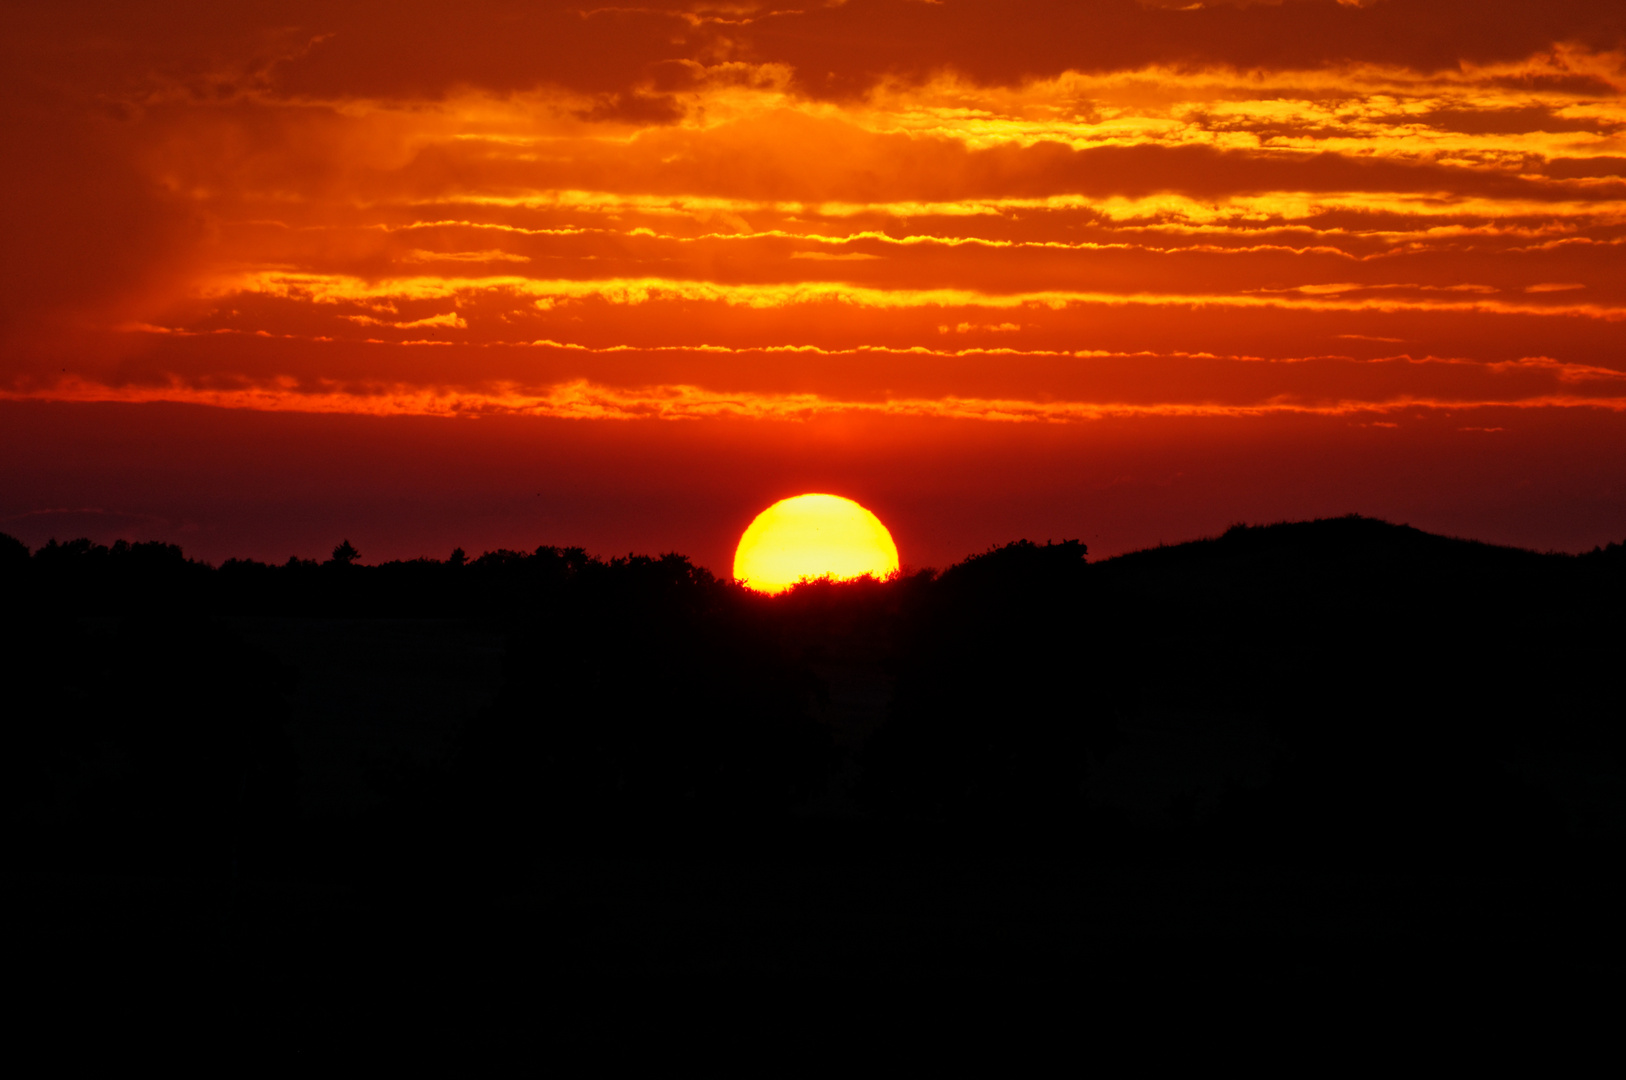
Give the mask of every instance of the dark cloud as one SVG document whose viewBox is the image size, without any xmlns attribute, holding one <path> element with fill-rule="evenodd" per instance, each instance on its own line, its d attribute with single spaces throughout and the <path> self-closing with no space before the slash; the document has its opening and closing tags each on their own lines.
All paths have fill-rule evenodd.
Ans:
<svg viewBox="0 0 1626 1080">
<path fill-rule="evenodd" d="M 485 162 L 479 176 L 498 190 L 558 188 L 788 200 L 867 202 L 1032 198 L 1068 195 L 1137 197 L 1171 192 L 1205 198 L 1276 192 L 1354 192 L 1428 194 L 1546 200 L 1623 198 L 1626 186 L 1590 185 L 1583 193 L 1564 181 L 1527 178 L 1502 170 L 1322 152 L 1227 150 L 1197 145 L 1098 146 L 1078 149 L 1056 142 L 971 149 L 960 140 L 871 133 L 843 123 L 792 113 L 701 132 L 684 130 L 645 135 L 634 148 L 586 149 L 571 161 Z M 426 195 L 455 192 L 470 170 L 461 163 L 464 151 L 428 148 L 397 174 L 383 180 L 393 191 Z"/>
<path fill-rule="evenodd" d="M 1556 178 L 1626 178 L 1626 157 L 1609 156 L 1565 158 L 1551 161 L 1543 168 L 1545 173 Z"/>
<path fill-rule="evenodd" d="M 1107 146 L 1076 150 L 1056 144 L 1040 144 L 1026 148 L 1003 147 L 968 152 L 965 187 L 953 194 L 944 191 L 942 197 L 985 195 L 1047 195 L 1067 193 L 1138 196 L 1169 192 L 1208 197 L 1270 192 L 1337 192 L 1440 193 L 1538 199 L 1572 198 L 1576 194 L 1565 188 L 1493 171 L 1426 163 L 1358 158 L 1334 153 L 1303 154 L 1221 150 L 1203 146 Z M 1626 197 L 1625 185 L 1616 191 L 1588 190 L 1588 198 Z"/>
<path fill-rule="evenodd" d="M 758 58 L 795 64 L 805 86 L 815 92 L 857 91 L 881 75 L 919 77 L 946 66 L 988 83 L 1006 83 L 1073 70 L 1097 72 L 1160 64 L 1226 64 L 1244 68 L 1301 69 L 1342 62 L 1372 62 L 1437 72 L 1460 64 L 1518 61 L 1566 42 L 1597 50 L 1618 49 L 1626 39 L 1626 9 L 1610 0 L 1572 0 L 1536 5 L 1513 0 L 1437 0 L 1356 7 L 1327 0 L 1304 0 L 1267 6 L 1205 6 L 1191 10 L 1155 8 L 1131 0 L 1079 3 L 1066 0 L 926 5 L 899 0 L 856 0 L 838 7 L 811 9 L 802 16 L 755 25 L 745 39 Z"/>
<path fill-rule="evenodd" d="M 579 118 L 595 122 L 612 121 L 642 125 L 660 125 L 674 123 L 684 116 L 683 108 L 672 95 L 629 93 L 617 93 L 606 96 L 591 107 L 574 113 Z"/>
<path fill-rule="evenodd" d="M 1547 106 L 1528 106 L 1517 108 L 1469 109 L 1457 108 L 1436 109 L 1417 117 L 1421 122 L 1438 129 L 1469 134 L 1521 134 L 1537 132 L 1584 132 L 1607 134 L 1621 129 L 1622 124 L 1597 117 L 1559 117 Z"/>
<path fill-rule="evenodd" d="M 1489 84 L 1499 88 L 1551 93 L 1571 94 L 1607 98 L 1618 96 L 1621 91 L 1617 86 L 1599 77 L 1590 75 L 1560 75 L 1536 73 L 1521 73 L 1516 75 L 1494 76 L 1488 80 Z"/>
<path fill-rule="evenodd" d="M 250 91 L 309 97 L 438 97 L 465 87 L 505 93 L 549 86 L 607 95 L 681 82 L 683 65 L 744 61 L 791 65 L 803 90 L 818 95 L 856 94 L 883 77 L 919 78 L 947 68 L 988 83 L 1008 83 L 1075 70 L 1098 72 L 1161 64 L 1224 64 L 1247 68 L 1310 68 L 1347 61 L 1389 64 L 1435 72 L 1463 63 L 1511 62 L 1548 52 L 1559 43 L 1605 52 L 1626 45 L 1626 8 L 1613 0 L 1429 0 L 1356 6 L 1324 0 L 1174 10 L 1130 0 L 985 0 L 927 4 L 906 0 L 861 0 L 782 11 L 734 11 L 726 19 L 692 17 L 703 6 L 668 3 L 596 8 L 580 3 L 475 0 L 455 5 L 423 0 L 345 4 L 260 2 L 228 5 L 175 0 L 156 8 L 108 2 L 61 3 L 20 12 L 10 34 L 10 61 L 106 91 L 163 85 L 206 98 Z M 1541 80 L 1614 92 L 1591 74 L 1558 71 L 1512 78 L 1535 90 Z"/>
<path fill-rule="evenodd" d="M 1598 48 L 1621 42 L 1618 5 L 1292 2 L 1179 11 L 1122 0 L 1080 4 L 857 1 L 776 14 L 746 5 L 709 19 L 672 5 L 586 11 L 560 3 L 204 5 L 178 1 L 153 9 L 79 3 L 24 12 L 0 52 L 6 61 L 0 333 L 76 318 L 125 344 L 57 363 L 13 347 L 0 364 L 16 389 L 78 374 L 107 386 L 162 387 L 175 375 L 202 389 L 229 391 L 288 376 L 322 392 L 393 382 L 430 386 L 452 369 L 471 380 L 512 376 L 509 360 L 480 359 L 474 343 L 545 338 L 614 346 L 630 340 L 915 345 L 970 315 L 772 299 L 746 312 L 742 300 L 584 301 L 539 308 L 530 292 L 458 299 L 456 336 L 448 296 L 374 310 L 359 286 L 338 302 L 221 285 L 246 272 L 391 277 L 490 275 L 583 281 L 646 278 L 754 286 L 837 281 L 873 289 L 1077 290 L 1310 297 L 1294 289 L 1371 286 L 1371 300 L 1416 302 L 1405 312 L 1184 311 L 1177 321 L 1135 306 L 1051 321 L 1055 342 L 1137 348 L 1180 323 L 1179 349 L 1299 349 L 1353 330 L 1418 342 L 1443 325 L 1464 354 L 1552 350 L 1547 312 L 1488 317 L 1445 304 L 1464 283 L 1519 297 L 1523 306 L 1618 303 L 1606 241 L 1489 263 L 1486 245 L 1507 245 L 1515 225 L 1546 239 L 1597 226 L 1574 206 L 1626 198 L 1618 157 L 1554 162 L 1540 175 L 1542 139 L 1515 156 L 1494 140 L 1442 140 L 1481 167 L 1432 161 L 1412 123 L 1471 134 L 1610 130 L 1606 123 L 1558 116 L 1546 105 L 1472 108 L 1473 85 L 1458 63 L 1529 58 L 1562 72 L 1564 40 Z M 992 84 L 1057 73 L 1205 62 L 1302 68 L 1349 59 L 1447 69 L 1449 79 L 1414 81 L 1426 96 L 1450 90 L 1452 107 L 1367 85 L 1329 71 L 1259 83 L 1266 107 L 1252 108 L 1252 77 L 1137 76 L 1124 101 L 1150 100 L 1138 120 L 1105 102 L 1120 126 L 1075 136 L 1144 141 L 1078 148 L 992 107 L 988 128 L 942 119 L 964 104 L 942 87 L 838 108 L 732 92 L 724 82 L 762 86 L 790 72 L 811 93 L 830 97 L 950 68 Z M 781 234 L 757 244 L 655 238 L 649 226 L 698 232 L 898 230 L 1056 241 L 1056 250 L 798 245 Z M 1200 224 L 1207 245 L 1253 244 L 1248 230 L 1296 227 L 1282 244 L 1340 246 L 1317 255 L 1178 256 L 1138 249 L 1082 253 L 1076 241 L 1158 239 L 1137 230 Z M 1480 229 L 1480 239 L 1428 236 L 1436 261 L 1353 268 L 1350 253 L 1434 226 Z M 1190 144 L 1222 127 L 1252 124 L 1261 132 L 1338 135 L 1340 153 Z M 1620 324 L 1596 319 L 1563 332 L 1565 358 L 1618 350 Z M 644 360 L 630 379 L 687 383 L 716 373 L 677 353 Z M 442 246 L 402 229 L 421 216 L 493 228 Z M 685 110 L 715 107 L 731 122 L 680 127 Z M 1077 201 L 1188 195 L 1112 211 Z M 632 138 L 598 138 L 583 121 L 643 127 Z M 438 109 L 425 103 L 468 89 L 488 96 Z M 403 346 L 460 336 L 468 350 Z M 1527 286 L 1575 282 L 1588 290 L 1528 292 Z M 983 363 L 996 393 L 1000 365 Z"/>
</svg>

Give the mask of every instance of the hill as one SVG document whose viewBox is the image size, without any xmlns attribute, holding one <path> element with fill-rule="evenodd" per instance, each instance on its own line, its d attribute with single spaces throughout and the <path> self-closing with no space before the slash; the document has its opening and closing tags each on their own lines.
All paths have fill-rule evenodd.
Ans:
<svg viewBox="0 0 1626 1080">
<path fill-rule="evenodd" d="M 810 802 L 827 812 L 965 822 L 996 830 L 1101 827 L 1103 807 L 1140 826 L 1205 823 L 1269 792 L 1292 803 L 1250 813 L 1303 824 L 1339 816 L 1326 802 L 1363 807 L 1367 825 L 1322 823 L 1332 833 L 1393 846 L 1419 822 L 1483 811 L 1535 821 L 1534 800 L 1581 829 L 1622 814 L 1595 776 L 1552 791 L 1555 762 L 1623 761 L 1621 704 L 1611 675 L 1623 644 L 1626 550 L 1617 544 L 1577 558 L 1499 547 L 1357 517 L 1233 528 L 1221 536 L 1088 563 L 1083 544 L 1014 542 L 946 569 L 887 583 L 813 583 L 771 600 L 717 580 L 678 555 L 599 561 L 574 548 L 364 566 L 346 544 L 327 562 L 196 564 L 171 545 L 3 544 L 12 679 L 35 718 L 24 726 L 43 747 L 108 737 L 108 716 L 148 715 L 118 727 L 126 763 L 151 756 L 142 739 L 182 756 L 219 743 L 244 751 L 235 717 L 264 716 L 304 802 L 359 809 L 380 802 L 380 771 L 434 774 L 447 761 L 553 774 L 546 788 L 582 813 L 599 782 L 623 793 L 590 813 L 597 824 L 703 806 L 716 821 L 785 813 Z M 474 783 L 484 798 L 532 800 L 535 787 L 516 775 Z M 1506 842 L 1459 822 L 1481 845 Z M 431 686 L 431 671 L 468 673 Z"/>
<path fill-rule="evenodd" d="M 559 548 L 367 567 L 355 559 L 207 567 L 164 545 L 0 545 L 6 597 L 1 675 L 10 691 L 6 788 L 10 859 L 47 941 L 81 942 L 80 912 L 115 881 L 131 919 L 88 939 L 96 949 L 128 952 L 142 922 L 192 921 L 218 881 L 255 900 L 235 916 L 234 943 L 274 969 L 367 939 L 374 964 L 437 910 L 489 928 L 491 949 L 530 951 L 569 972 L 697 970 L 721 956 L 744 971 L 1000 970 L 1086 962 L 1135 971 L 1120 934 L 1157 944 L 1163 964 L 1243 952 L 1303 971 L 1281 928 L 1296 926 L 1352 964 L 1381 938 L 1383 963 L 1438 947 L 1433 911 L 1489 904 L 1439 962 L 1463 968 L 1473 937 L 1527 918 L 1568 923 L 1585 955 L 1626 956 L 1601 912 L 1615 909 L 1626 812 L 1626 724 L 1617 675 L 1625 639 L 1626 547 L 1570 557 L 1494 547 L 1357 517 L 1231 529 L 1222 536 L 1089 563 L 1083 544 L 1012 542 L 945 569 L 884 582 L 808 583 L 774 599 L 749 593 L 674 555 L 606 560 Z M 673 959 L 679 942 L 705 939 L 708 958 Z M 1175 944 L 1195 924 L 1205 945 Z M 379 929 L 357 931 L 362 907 Z"/>
</svg>

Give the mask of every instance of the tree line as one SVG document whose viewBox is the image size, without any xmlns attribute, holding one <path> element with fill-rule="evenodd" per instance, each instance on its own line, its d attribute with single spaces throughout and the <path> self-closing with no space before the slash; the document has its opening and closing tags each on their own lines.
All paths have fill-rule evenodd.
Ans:
<svg viewBox="0 0 1626 1080">
<path fill-rule="evenodd" d="M 410 873 L 453 881 L 509 880 L 545 858 L 707 846 L 739 853 L 780 851 L 824 828 L 845 830 L 846 845 L 1123 858 L 1173 850 L 1226 860 L 1529 861 L 1617 835 L 1622 823 L 1610 800 L 1626 757 L 1626 721 L 1614 674 L 1625 638 L 1626 548 L 1615 543 L 1583 556 L 1546 555 L 1461 541 L 1357 517 L 1233 529 L 1220 537 L 1090 563 L 1084 544 L 1013 542 L 946 568 L 883 581 L 809 582 L 775 598 L 753 593 L 677 555 L 601 559 L 571 547 L 366 565 L 347 540 L 325 561 L 199 563 L 166 543 L 50 543 L 36 550 L 0 536 L 0 578 L 7 601 L 1 663 L 8 692 L 7 819 L 19 857 L 35 865 L 194 873 Z M 302 819 L 294 794 L 301 768 L 286 729 L 298 672 L 233 631 L 237 618 L 476 619 L 506 641 L 502 681 L 443 761 L 400 778 L 387 803 L 340 823 Z M 890 694 L 871 731 L 841 733 L 828 722 L 833 680 L 855 665 L 884 672 Z M 824 825 L 802 813 L 838 785 L 856 811 Z"/>
</svg>

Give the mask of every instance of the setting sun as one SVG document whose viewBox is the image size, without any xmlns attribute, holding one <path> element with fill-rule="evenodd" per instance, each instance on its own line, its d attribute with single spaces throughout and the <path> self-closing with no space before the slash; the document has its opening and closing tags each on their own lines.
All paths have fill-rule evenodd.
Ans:
<svg viewBox="0 0 1626 1080">
<path fill-rule="evenodd" d="M 850 499 L 828 494 L 806 494 L 779 501 L 758 515 L 742 535 L 735 556 L 733 576 L 751 588 L 768 593 L 779 593 L 802 580 L 824 577 L 845 580 L 870 575 L 882 579 L 899 569 L 898 551 L 888 529 L 873 513 Z"/>
</svg>

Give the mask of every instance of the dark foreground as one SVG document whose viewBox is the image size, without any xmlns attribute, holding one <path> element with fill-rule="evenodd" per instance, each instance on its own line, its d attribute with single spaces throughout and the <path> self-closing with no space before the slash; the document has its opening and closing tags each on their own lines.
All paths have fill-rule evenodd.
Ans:
<svg viewBox="0 0 1626 1080">
<path fill-rule="evenodd" d="M 548 866 L 529 887 L 485 898 L 276 882 L 27 876 L 12 887 L 33 958 L 9 971 L 27 1001 L 12 1011 L 19 1046 L 46 1030 L 54 1060 L 328 1063 L 340 1046 L 371 1067 L 675 1068 L 792 1071 L 888 1066 L 900 1069 L 1207 1068 L 1231 1062 L 1282 1070 L 1429 1061 L 1443 1068 L 1520 1061 L 1576 1074 L 1613 1049 L 1625 955 L 1619 882 L 1556 873 L 1517 878 L 1441 873 L 1238 871 L 1179 863 L 1119 869 L 1063 860 L 908 860 L 833 864 L 790 854 L 764 862 L 675 859 Z"/>
<path fill-rule="evenodd" d="M 1088 565 L 1081 545 L 1012 545 L 937 574 L 754 598 L 675 557 L 604 563 L 557 549 L 408 564 L 190 565 L 172 548 L 7 550 L 8 886 L 22 972 L 43 1012 L 187 1001 L 181 1013 L 235 1030 L 278 1024 L 281 1044 L 386 1015 L 423 1034 L 477 1025 L 609 1048 L 709 1001 L 754 1030 L 816 1020 L 825 1043 L 902 1029 L 922 1002 L 952 1029 L 933 1045 L 1011 1022 L 1067 1033 L 1117 1014 L 1336 1013 L 1349 1001 L 1395 1025 L 1475 1002 L 1505 1010 L 1560 1002 L 1581 1026 L 1626 974 L 1621 861 L 1626 833 L 1626 722 L 1617 674 L 1626 645 L 1626 548 L 1556 557 L 1454 541 L 1359 518 L 1268 527 Z"/>
</svg>

